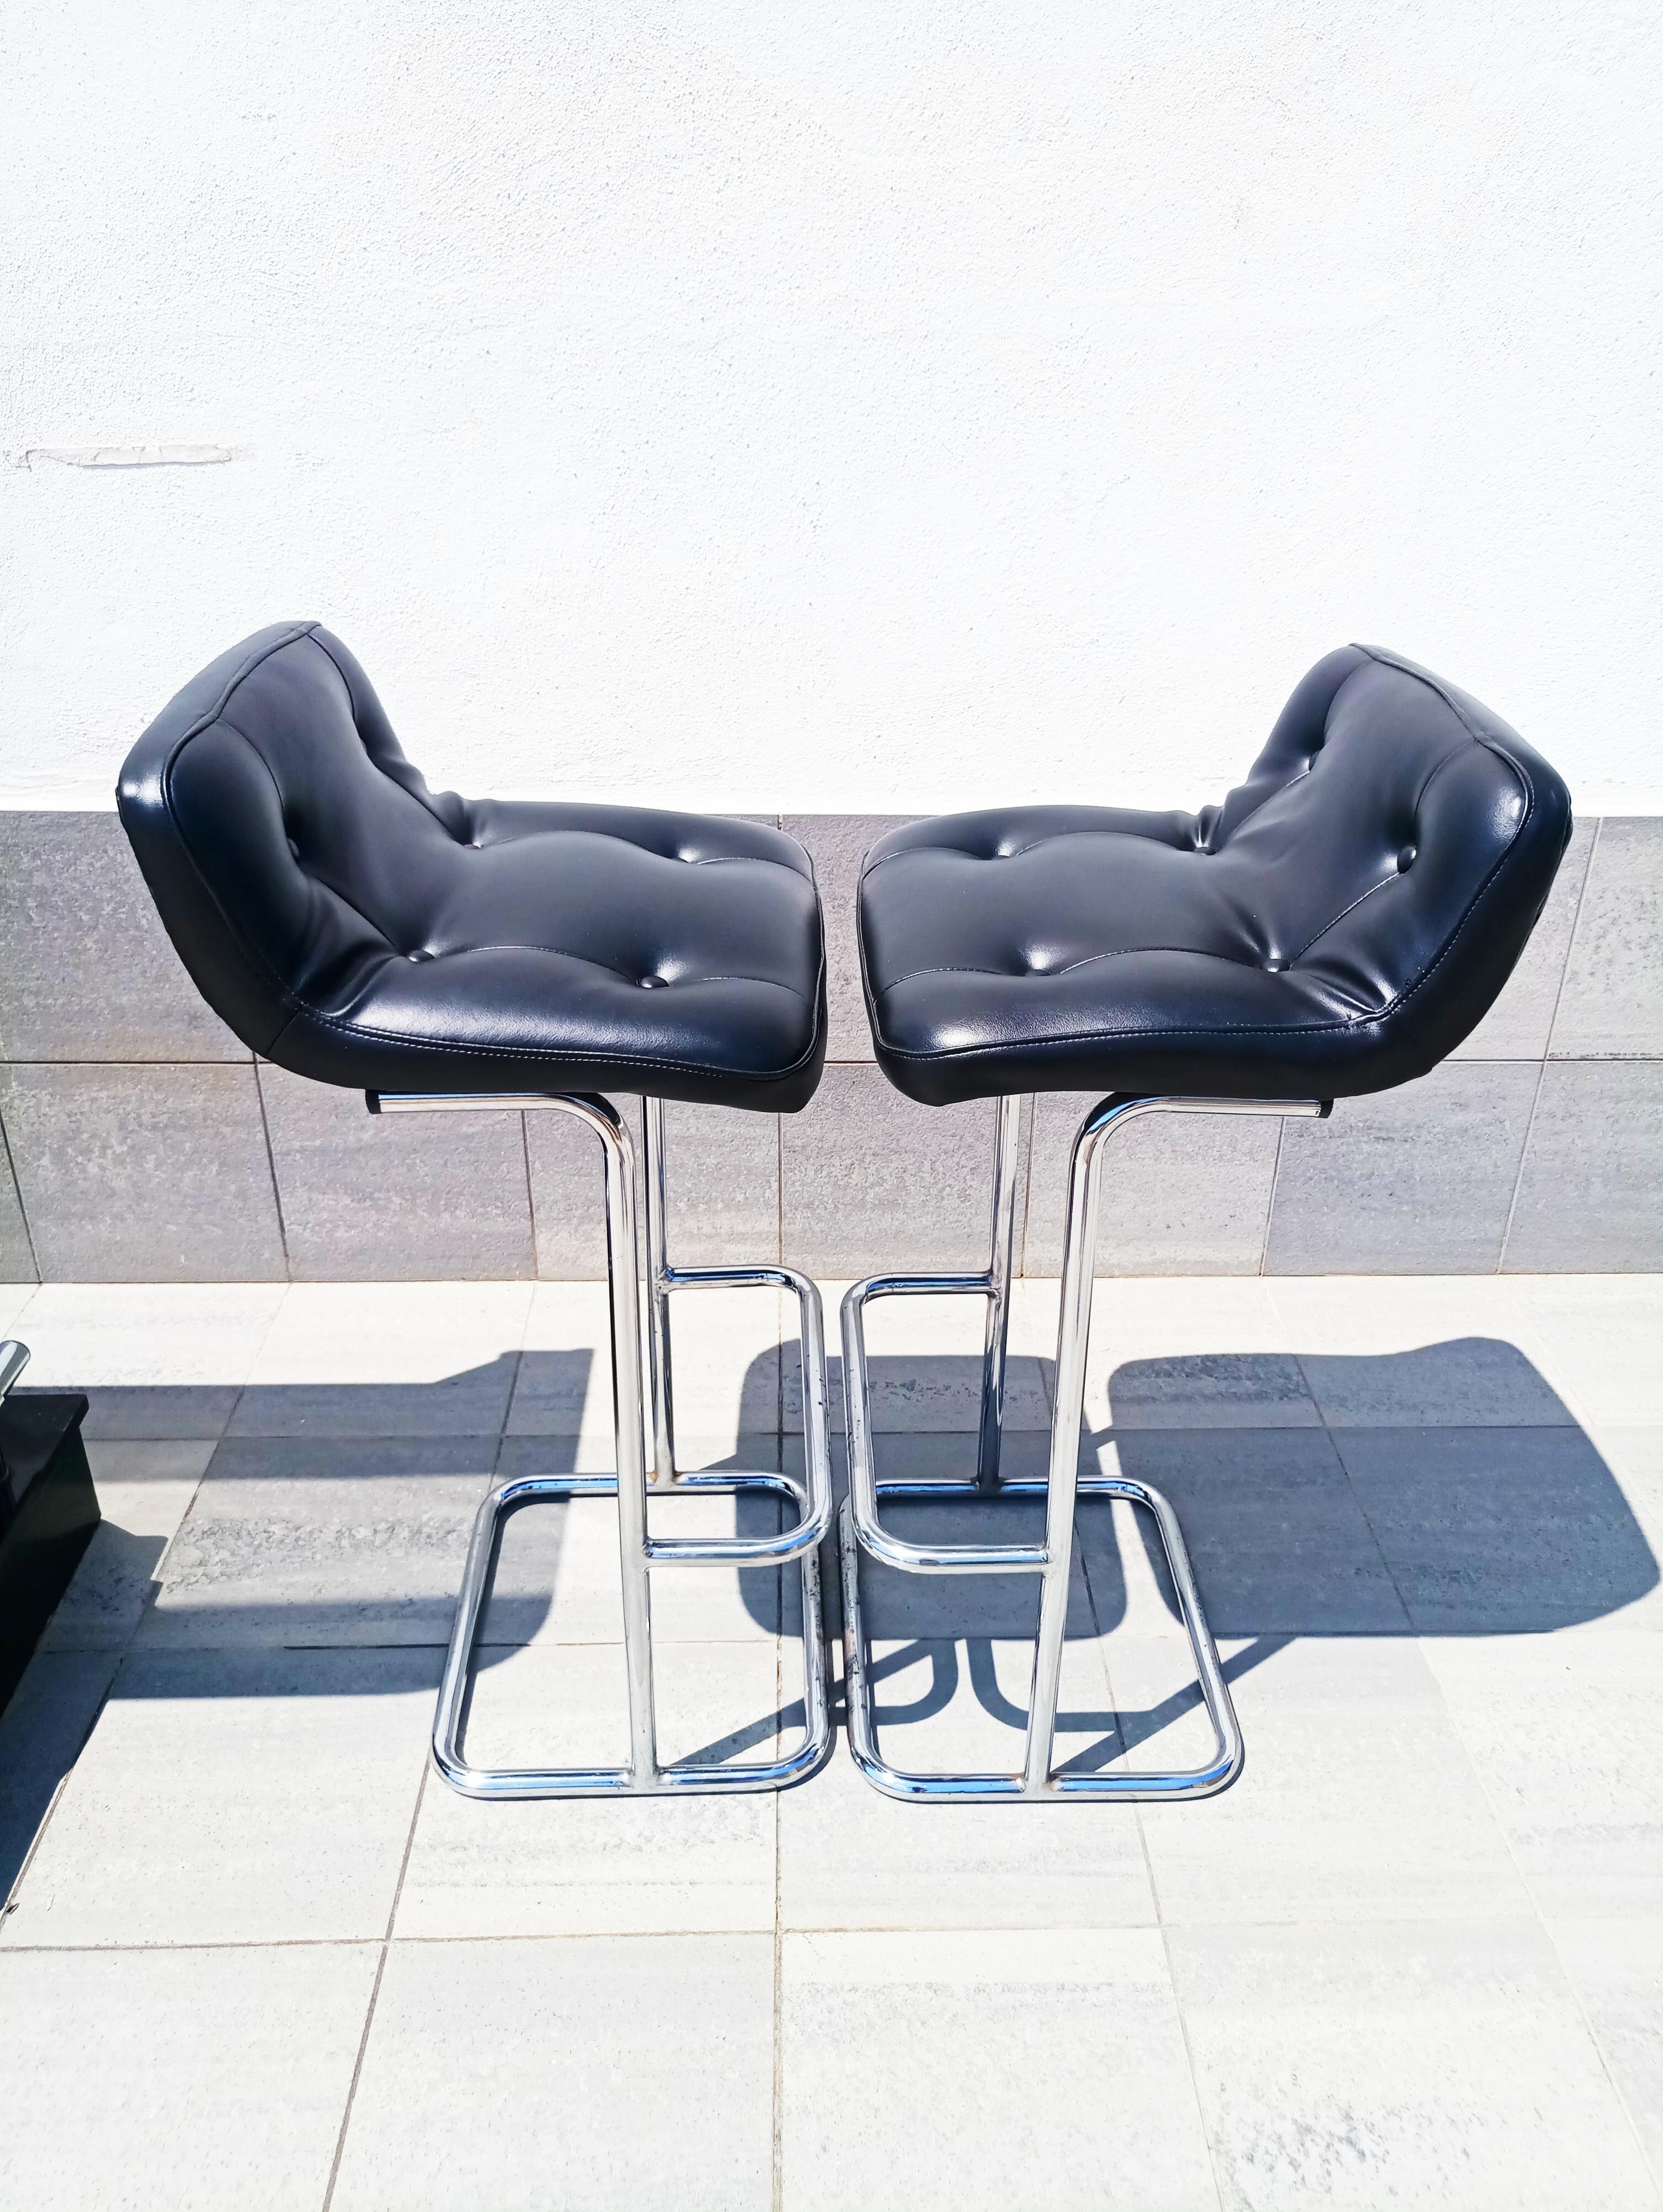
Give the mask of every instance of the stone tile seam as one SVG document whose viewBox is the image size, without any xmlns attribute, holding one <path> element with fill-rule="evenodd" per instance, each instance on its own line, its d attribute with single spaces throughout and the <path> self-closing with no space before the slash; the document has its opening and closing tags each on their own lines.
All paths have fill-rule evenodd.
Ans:
<svg viewBox="0 0 1663 2212">
<path fill-rule="evenodd" d="M 533 1930 L 513 1934 L 395 1935 L 385 1942 L 388 1951 L 446 1948 L 673 1942 L 718 1942 L 768 1936 L 766 1924 L 742 1929 L 714 1929 L 706 1926 Z M 0 1945 L 0 1966 L 8 1957 L 141 1956 L 166 1953 L 203 1954 L 311 1949 L 361 1951 L 384 1948 L 380 1937 L 356 1936 L 248 1938 L 178 1942 Z M 1177 1935 L 1194 1931 L 1326 1929 L 1331 1922 L 1291 1915 L 1278 1917 L 1179 1917 L 1170 1920 L 1076 1917 L 1047 1924 L 1047 1933 L 1088 1935 L 1108 1931 L 1156 1932 L 1164 1925 Z M 914 1934 L 964 1934 L 1028 1938 L 1035 1933 L 1034 1923 L 980 1921 L 968 1932 L 960 1920 L 859 1923 L 792 1920 L 782 1927 L 783 1936 L 891 1936 L 901 1941 Z M 1361 1923 L 1372 1929 L 1461 1926 L 1490 1929 L 1546 1925 L 1533 1912 L 1466 1910 L 1459 1913 L 1397 1912 L 1360 1916 Z M 1611 1927 L 1655 1923 L 1654 1913 L 1599 1915 L 1579 1913 L 1576 1919 Z"/>
<path fill-rule="evenodd" d="M 424 1758 L 388 1916 L 380 1942 L 379 1952 L 335 2146 L 321 2212 L 330 2212 L 349 2136 L 350 2123 L 375 2018 L 378 2002 L 431 1766 Z"/>
</svg>

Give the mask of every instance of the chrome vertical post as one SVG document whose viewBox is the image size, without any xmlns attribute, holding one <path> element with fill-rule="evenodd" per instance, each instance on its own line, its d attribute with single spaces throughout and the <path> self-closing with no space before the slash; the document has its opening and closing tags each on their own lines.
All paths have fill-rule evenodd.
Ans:
<svg viewBox="0 0 1663 2212">
<path fill-rule="evenodd" d="M 653 1443 L 652 1480 L 664 1486 L 674 1480 L 674 1426 L 670 1309 L 672 1279 L 667 1260 L 667 1197 L 663 1100 L 650 1097 L 645 1100 L 645 1173 L 646 1210 L 646 1261 L 649 1375 L 652 1397 Z"/>
<path fill-rule="evenodd" d="M 1045 1555 L 1025 1752 L 1024 1790 L 1030 1797 L 1044 1793 L 1050 1774 L 1061 1660 L 1069 1601 L 1074 1520 L 1098 1216 L 1097 1146 L 1103 1133 L 1130 1109 L 1101 1107 L 1079 1131 L 1070 1158 L 1055 1379 L 1055 1397 L 1047 1474 Z"/>
<path fill-rule="evenodd" d="M 630 1782 L 635 1790 L 652 1790 L 659 1780 L 654 1710 L 646 1519 L 646 1478 L 642 1420 L 639 1250 L 635 1210 L 634 1147 L 628 1129 L 609 1102 L 598 1097 L 588 1102 L 587 1116 L 603 1142 L 617 1489 L 617 1519 L 631 1745 Z"/>
<path fill-rule="evenodd" d="M 1021 1097 L 1007 1096 L 998 1099 L 992 1189 L 988 1286 L 978 1438 L 977 1482 L 983 1490 L 996 1491 L 999 1482 L 1003 1427 L 1022 1102 Z"/>
</svg>

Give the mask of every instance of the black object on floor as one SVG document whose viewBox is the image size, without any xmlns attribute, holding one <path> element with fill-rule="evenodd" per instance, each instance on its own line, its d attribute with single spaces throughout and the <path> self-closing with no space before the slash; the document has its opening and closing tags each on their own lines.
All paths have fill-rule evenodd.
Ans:
<svg viewBox="0 0 1663 2212">
<path fill-rule="evenodd" d="M 100 1514 L 80 1430 L 89 1401 L 80 1393 L 43 1392 L 7 1398 L 0 1406 L 0 1710 L 3 1710 L 99 1522 Z"/>
</svg>

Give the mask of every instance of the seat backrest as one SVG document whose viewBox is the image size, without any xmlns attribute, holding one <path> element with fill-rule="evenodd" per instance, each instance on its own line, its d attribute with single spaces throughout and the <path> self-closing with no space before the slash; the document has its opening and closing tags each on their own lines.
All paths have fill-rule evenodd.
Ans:
<svg viewBox="0 0 1663 2212">
<path fill-rule="evenodd" d="M 1297 686 L 1247 779 L 1197 831 L 1241 921 L 1243 939 L 1267 968 L 1286 970 L 1364 1019 L 1401 1012 L 1411 999 L 1425 1066 L 1453 1049 L 1486 1010 L 1516 963 L 1548 894 L 1573 826 L 1569 792 L 1557 772 L 1503 721 L 1474 699 L 1408 661 L 1378 649 L 1352 645 L 1326 656 Z"/>
<path fill-rule="evenodd" d="M 452 793 L 434 794 L 404 756 L 366 675 L 344 645 L 315 623 L 286 623 L 264 629 L 215 660 L 179 692 L 134 745 L 122 772 L 117 798 L 121 817 L 167 928 L 203 994 L 246 1044 L 265 1053 L 293 1012 L 297 993 L 316 1005 L 343 1004 L 391 951 L 419 943 L 432 900 L 434 874 L 469 836 L 468 805 Z"/>
</svg>

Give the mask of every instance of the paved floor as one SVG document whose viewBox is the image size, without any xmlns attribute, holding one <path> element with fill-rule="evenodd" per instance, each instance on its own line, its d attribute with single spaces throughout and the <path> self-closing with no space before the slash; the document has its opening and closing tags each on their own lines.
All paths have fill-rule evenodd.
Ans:
<svg viewBox="0 0 1663 2212">
<path fill-rule="evenodd" d="M 847 1759 L 783 1798 L 480 1807 L 427 1772 L 426 1731 L 468 1520 L 494 1470 L 606 1464 L 607 1370 L 599 1286 L 510 1284 L 46 1289 L 0 1294 L 0 1325 L 34 1346 L 33 1382 L 84 1385 L 105 1523 L 0 1729 L 0 2202 L 21 2212 L 118 2208 L 768 2208 L 1257 2207 L 1656 2208 L 1663 2199 L 1663 1280 L 1469 1279 L 1125 1281 L 1100 1287 L 1089 1449 L 1166 1487 L 1187 1526 L 1247 1735 L 1247 1772 L 1224 1797 L 1188 1807 L 908 1807 L 873 1795 Z M 509 1524 L 469 1726 L 477 1758 L 618 1757 L 622 1705 L 615 1556 L 604 1505 L 525 1512 Z M 888 1752 L 902 1762 L 1016 1762 L 1034 1588 L 877 1577 L 869 1583 Z M 1127 1509 L 1083 1509 L 1059 1755 L 1096 1765 L 1183 1760 L 1199 1723 L 1182 1640 Z M 736 1756 L 792 1726 L 793 1658 L 771 1577 L 665 1577 L 657 1595 L 663 1734 L 671 1753 Z M 678 1381 L 689 1458 L 764 1465 L 792 1454 L 796 1379 L 774 1359 L 772 1292 L 677 1301 Z M 873 1327 L 885 1467 L 947 1470 L 968 1457 L 977 1316 L 946 1304 L 881 1310 Z M 1045 1424 L 1054 1285 L 1023 1285 L 1015 1322 L 1011 1455 L 1032 1459 Z"/>
</svg>

